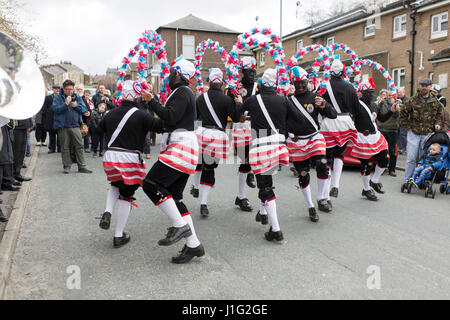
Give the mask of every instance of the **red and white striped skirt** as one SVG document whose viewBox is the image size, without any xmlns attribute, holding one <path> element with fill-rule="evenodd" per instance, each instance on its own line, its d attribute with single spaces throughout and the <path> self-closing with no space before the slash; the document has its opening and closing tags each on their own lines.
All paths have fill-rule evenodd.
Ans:
<svg viewBox="0 0 450 320">
<path fill-rule="evenodd" d="M 252 140 L 252 134 L 251 125 L 250 121 L 246 121 L 243 123 L 234 123 L 233 126 L 232 131 L 232 135 L 233 143 L 234 147 L 245 147 L 251 144 Z"/>
<path fill-rule="evenodd" d="M 254 175 L 263 174 L 272 170 L 280 165 L 289 166 L 289 150 L 284 144 L 280 143 L 280 137 L 277 135 L 272 135 L 274 136 L 263 138 L 257 139 L 252 142 L 252 147 L 249 153 L 249 161 L 253 171 Z"/>
<path fill-rule="evenodd" d="M 127 152 L 121 152 L 108 150 L 105 154 L 103 160 L 103 166 L 109 182 L 114 182 L 123 181 L 127 185 L 134 185 L 138 184 L 142 185 L 144 180 L 146 176 L 146 167 L 145 163 L 141 163 L 139 159 L 139 155 L 135 153 Z"/>
<path fill-rule="evenodd" d="M 214 158 L 222 159 L 226 159 L 229 157 L 230 149 L 230 142 L 227 134 L 221 130 L 199 127 L 196 131 L 196 133 L 201 154 L 207 154 Z"/>
<path fill-rule="evenodd" d="M 290 160 L 293 162 L 299 162 L 307 160 L 315 156 L 326 156 L 326 142 L 322 134 L 319 133 L 314 136 L 308 139 L 299 139 L 296 143 L 290 138 L 287 139 L 287 145 L 290 155 Z"/>
<path fill-rule="evenodd" d="M 337 146 L 342 147 L 347 143 L 351 143 L 355 144 L 357 139 L 357 131 L 353 121 L 349 115 L 340 115 L 335 119 L 324 118 L 321 124 L 321 132 L 326 142 L 327 148 L 332 148 Z"/>
<path fill-rule="evenodd" d="M 366 136 L 358 132 L 358 136 L 357 141 L 355 145 L 352 149 L 351 156 L 360 159 L 369 159 L 376 155 L 384 150 L 388 150 L 388 144 L 384 136 L 378 131 L 377 133 Z"/>
<path fill-rule="evenodd" d="M 194 132 L 186 131 L 181 131 L 170 134 L 170 139 L 168 142 L 169 134 L 165 133 L 163 136 L 163 140 L 161 144 L 161 150 L 159 160 L 166 165 L 178 171 L 191 175 L 195 174 L 195 170 L 198 164 L 199 151 L 199 147 L 196 134 Z"/>
</svg>

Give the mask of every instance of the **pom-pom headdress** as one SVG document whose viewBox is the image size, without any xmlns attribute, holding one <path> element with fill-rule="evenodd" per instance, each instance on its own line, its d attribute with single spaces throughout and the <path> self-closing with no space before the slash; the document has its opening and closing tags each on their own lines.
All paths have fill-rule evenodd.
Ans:
<svg viewBox="0 0 450 320">
<path fill-rule="evenodd" d="M 291 81 L 292 83 L 297 82 L 299 82 L 306 79 L 306 80 L 309 79 L 309 75 L 308 74 L 303 68 L 296 66 L 292 68 L 290 75 Z"/>
</svg>

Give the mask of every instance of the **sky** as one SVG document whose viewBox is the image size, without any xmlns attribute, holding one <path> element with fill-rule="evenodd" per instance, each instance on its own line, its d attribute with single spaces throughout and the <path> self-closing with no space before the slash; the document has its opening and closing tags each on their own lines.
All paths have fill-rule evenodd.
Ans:
<svg viewBox="0 0 450 320">
<path fill-rule="evenodd" d="M 254 27 L 269 27 L 278 34 L 280 30 L 280 2 L 275 0 L 259 0 L 243 1 L 231 0 L 227 1 L 203 0 L 188 1 L 176 0 L 169 1 L 141 0 L 126 1 L 120 0 L 20 0 L 24 5 L 18 13 L 25 31 L 40 37 L 47 54 L 46 59 L 41 59 L 39 63 L 58 63 L 62 60 L 69 61 L 83 69 L 88 74 L 105 74 L 107 67 L 117 67 L 130 48 L 137 44 L 137 40 L 144 31 L 150 29 L 156 30 L 159 26 L 167 24 L 190 14 L 240 32 L 248 31 Z M 304 11 L 314 5 L 314 1 L 301 0 L 300 10 L 297 10 L 297 0 L 283 0 L 283 35 L 306 26 Z M 321 0 L 322 5 L 331 4 L 333 0 Z M 260 17 L 257 23 L 255 17 Z"/>
</svg>

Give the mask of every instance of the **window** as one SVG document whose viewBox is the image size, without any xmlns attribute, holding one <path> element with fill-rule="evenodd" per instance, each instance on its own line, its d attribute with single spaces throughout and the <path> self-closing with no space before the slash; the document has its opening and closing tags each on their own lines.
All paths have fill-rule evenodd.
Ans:
<svg viewBox="0 0 450 320">
<path fill-rule="evenodd" d="M 434 75 L 433 71 L 432 73 L 431 71 L 429 74 L 429 78 L 432 82 L 433 81 Z"/>
<path fill-rule="evenodd" d="M 297 51 L 301 48 L 303 47 L 303 40 L 298 40 L 297 43 Z"/>
<path fill-rule="evenodd" d="M 397 86 L 395 87 L 404 87 L 405 85 L 405 68 L 395 68 L 392 73 L 395 85 Z"/>
<path fill-rule="evenodd" d="M 431 39 L 439 38 L 442 37 L 446 37 L 448 32 L 448 12 L 445 12 L 432 16 L 431 31 Z"/>
<path fill-rule="evenodd" d="M 189 59 L 191 60 L 195 59 L 195 37 L 190 35 L 183 35 L 183 55 L 185 59 Z"/>
<path fill-rule="evenodd" d="M 265 52 L 261 52 L 260 55 L 260 65 L 261 67 L 265 65 Z"/>
<path fill-rule="evenodd" d="M 375 24 L 373 24 L 365 26 L 364 37 L 374 36 L 375 34 Z"/>
<path fill-rule="evenodd" d="M 398 16 L 394 17 L 393 30 L 393 38 L 396 38 L 406 36 L 406 23 L 407 21 L 406 14 L 405 14 Z"/>
<path fill-rule="evenodd" d="M 441 88 L 442 89 L 446 89 L 448 86 L 448 73 L 443 73 L 445 74 L 439 74 L 439 85 Z"/>
<path fill-rule="evenodd" d="M 329 46 L 334 43 L 335 43 L 335 37 L 333 36 L 334 37 L 329 37 L 327 40 L 327 46 Z"/>
</svg>

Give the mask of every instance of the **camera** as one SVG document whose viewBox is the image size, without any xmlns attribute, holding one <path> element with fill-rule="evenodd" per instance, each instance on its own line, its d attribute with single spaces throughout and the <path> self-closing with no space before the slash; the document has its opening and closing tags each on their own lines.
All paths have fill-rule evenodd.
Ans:
<svg viewBox="0 0 450 320">
<path fill-rule="evenodd" d="M 71 101 L 73 102 L 77 102 L 77 97 L 75 94 L 71 96 Z"/>
</svg>

